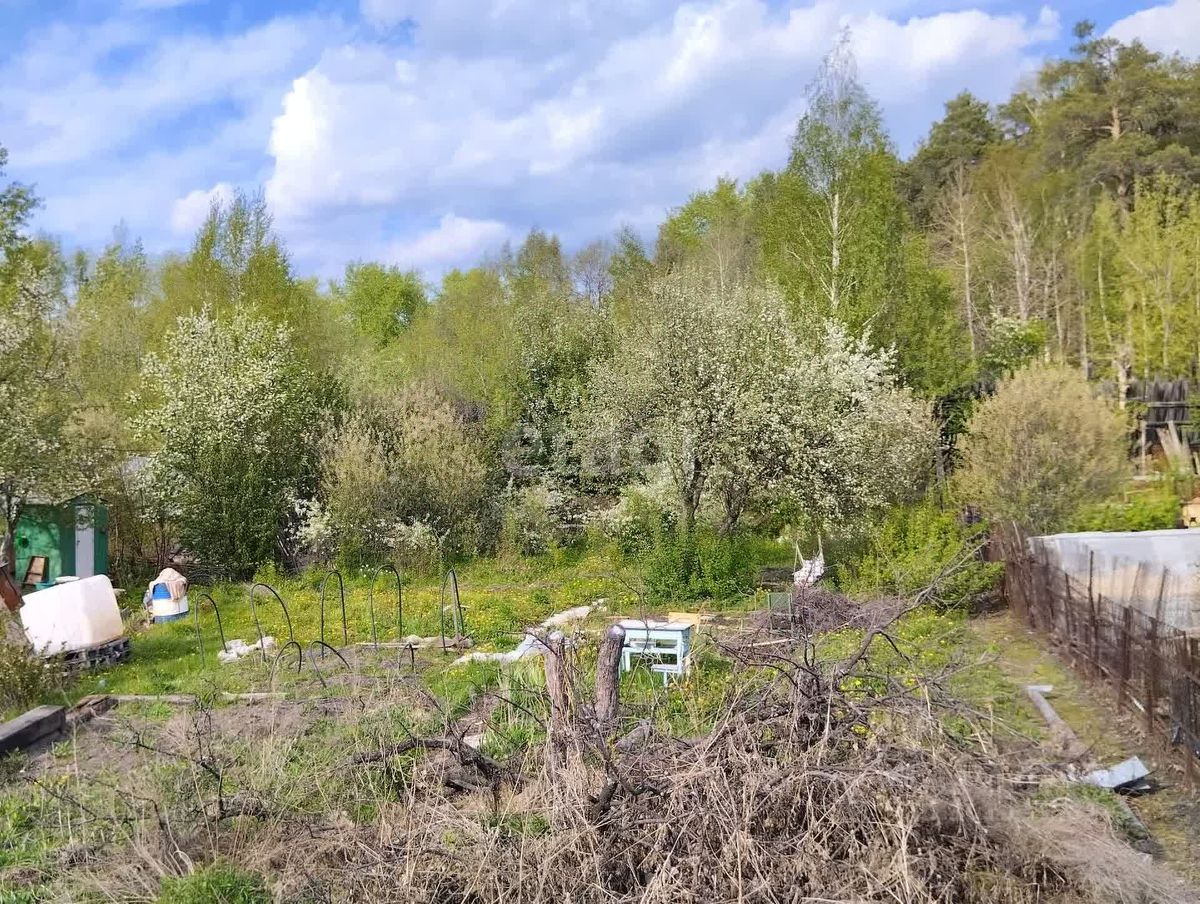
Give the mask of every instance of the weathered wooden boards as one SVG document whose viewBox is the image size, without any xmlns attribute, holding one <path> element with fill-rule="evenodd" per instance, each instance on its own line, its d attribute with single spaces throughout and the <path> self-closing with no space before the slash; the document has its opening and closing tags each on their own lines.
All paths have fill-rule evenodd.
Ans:
<svg viewBox="0 0 1200 904">
<path fill-rule="evenodd" d="M 49 736 L 62 732 L 66 725 L 66 708 L 61 706 L 52 706 L 46 705 L 30 710 L 0 726 L 0 755 L 26 748 Z"/>
</svg>

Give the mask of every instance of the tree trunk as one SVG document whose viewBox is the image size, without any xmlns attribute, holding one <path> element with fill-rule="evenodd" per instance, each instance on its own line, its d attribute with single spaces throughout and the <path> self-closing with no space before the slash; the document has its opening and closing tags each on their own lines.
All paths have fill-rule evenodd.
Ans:
<svg viewBox="0 0 1200 904">
<path fill-rule="evenodd" d="M 721 527 L 721 531 L 724 536 L 731 536 L 736 528 L 745 507 L 749 492 L 749 488 L 735 480 L 729 480 L 724 486 L 722 496 L 724 511 L 724 515 Z"/>
<path fill-rule="evenodd" d="M 840 192 L 835 190 L 832 197 L 831 214 L 831 242 L 829 294 L 830 298 L 830 314 L 836 315 L 840 301 L 839 294 L 839 277 L 841 250 L 841 209 L 841 199 Z"/>
<path fill-rule="evenodd" d="M 595 693 L 595 712 L 597 728 L 601 735 L 607 735 L 615 728 L 619 714 L 619 702 L 621 657 L 625 638 L 625 631 L 618 624 L 609 628 L 601 644 L 597 662 Z"/>
<path fill-rule="evenodd" d="M 4 497 L 5 532 L 0 549 L 0 556 L 3 560 L 2 566 L 14 580 L 18 580 L 16 573 L 15 538 L 15 531 L 22 513 L 24 505 L 21 499 L 8 492 Z"/>
<path fill-rule="evenodd" d="M 693 456 L 690 473 L 682 491 L 682 500 L 685 532 L 690 536 L 694 530 L 696 515 L 699 508 L 706 478 L 705 466 L 697 456 Z"/>
</svg>

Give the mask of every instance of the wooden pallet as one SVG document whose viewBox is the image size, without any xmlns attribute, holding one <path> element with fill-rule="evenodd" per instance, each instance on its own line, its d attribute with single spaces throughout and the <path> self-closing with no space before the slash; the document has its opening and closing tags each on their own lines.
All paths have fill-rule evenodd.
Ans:
<svg viewBox="0 0 1200 904">
<path fill-rule="evenodd" d="M 130 639 L 126 636 L 91 649 L 70 652 L 62 655 L 61 659 L 65 669 L 70 672 L 77 672 L 96 667 L 112 665 L 127 659 L 130 653 Z"/>
</svg>

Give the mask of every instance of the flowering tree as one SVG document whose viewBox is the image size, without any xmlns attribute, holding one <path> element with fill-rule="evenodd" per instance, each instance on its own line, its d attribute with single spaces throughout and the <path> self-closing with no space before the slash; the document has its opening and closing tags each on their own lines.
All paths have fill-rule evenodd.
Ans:
<svg viewBox="0 0 1200 904">
<path fill-rule="evenodd" d="M 654 284 L 639 317 L 619 340 L 615 356 L 593 372 L 588 414 L 581 431 L 591 446 L 591 458 L 658 460 L 669 468 L 686 530 L 691 531 L 705 494 L 718 495 L 724 507 L 724 530 L 732 532 L 747 505 L 756 500 L 789 500 L 814 522 L 853 517 L 892 498 L 928 460 L 934 434 L 926 407 L 894 382 L 889 355 L 876 353 L 835 326 L 825 324 L 811 341 L 797 335 L 778 289 L 744 285 L 722 286 L 692 272 L 667 276 Z"/>
<path fill-rule="evenodd" d="M 148 355 L 143 362 L 145 412 L 136 423 L 136 433 L 153 447 L 145 473 L 176 524 L 183 545 L 205 562 L 236 575 L 250 574 L 257 565 L 277 557 L 297 500 L 311 495 L 316 473 L 315 419 L 319 407 L 313 379 L 298 363 L 287 329 L 239 311 L 219 321 L 207 310 L 180 318 L 160 353 Z"/>
</svg>

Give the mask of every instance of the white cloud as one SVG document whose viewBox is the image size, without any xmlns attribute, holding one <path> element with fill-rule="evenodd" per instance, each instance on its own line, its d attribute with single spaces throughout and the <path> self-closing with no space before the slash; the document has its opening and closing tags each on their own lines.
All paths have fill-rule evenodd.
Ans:
<svg viewBox="0 0 1200 904">
<path fill-rule="evenodd" d="M 1108 35 L 1125 42 L 1138 38 L 1150 49 L 1166 53 L 1178 52 L 1186 56 L 1200 55 L 1200 0 L 1174 0 L 1174 2 L 1143 9 L 1114 23 L 1108 31 Z"/>
<path fill-rule="evenodd" d="M 5 140 L 21 150 L 21 159 L 29 166 L 61 165 L 93 159 L 99 153 L 121 149 L 145 132 L 152 148 L 154 125 L 189 112 L 193 117 L 206 115 L 205 105 L 224 105 L 251 112 L 264 102 L 274 103 L 296 69 L 311 62 L 329 40 L 337 38 L 340 26 L 338 22 L 316 17 L 280 18 L 228 37 L 185 35 L 161 39 L 136 20 L 113 20 L 96 27 L 55 25 L 0 68 L 0 82 L 6 86 L 4 101 Z M 104 64 L 113 53 L 123 53 L 135 59 L 124 71 L 109 73 Z"/>
<path fill-rule="evenodd" d="M 899 20 L 876 13 L 848 13 L 846 4 L 828 0 L 782 9 L 766 0 L 698 0 L 675 7 L 643 2 L 621 22 L 624 30 L 606 37 L 611 22 L 601 22 L 599 38 L 584 26 L 602 21 L 606 8 L 512 0 L 475 3 L 467 15 L 456 5 L 403 0 L 365 0 L 364 13 L 380 27 L 415 19 L 416 43 L 396 51 L 370 39 L 338 48 L 293 82 L 272 125 L 267 197 L 286 229 L 352 210 L 426 216 L 450 209 L 466 220 L 508 224 L 513 233 L 537 226 L 562 232 L 570 244 L 628 221 L 651 221 L 721 175 L 748 177 L 785 159 L 788 137 L 802 111 L 805 86 L 842 27 L 849 26 L 867 85 L 889 107 L 904 109 L 902 146 L 940 114 L 942 101 L 966 87 L 999 100 L 1034 59 L 1037 46 L 1058 34 L 1059 20 L 1048 8 L 1036 18 L 969 10 Z M 537 35 L 508 31 L 515 43 L 505 52 L 486 53 L 490 30 L 536 19 Z M 465 51 L 460 32 L 475 27 L 486 50 Z"/>
<path fill-rule="evenodd" d="M 349 259 L 377 257 L 437 270 L 469 261 L 535 226 L 558 232 L 570 246 L 629 223 L 648 232 L 666 211 L 723 175 L 745 178 L 784 161 L 809 80 L 841 29 L 849 25 L 866 86 L 880 101 L 902 152 L 940 115 L 942 101 L 966 88 L 992 100 L 1003 99 L 1061 29 L 1050 8 L 1031 16 L 997 11 L 991 0 L 963 10 L 956 0 L 468 0 L 361 0 L 362 23 L 320 13 L 278 16 L 244 28 L 164 34 L 154 30 L 177 17 L 147 15 L 190 0 L 114 0 L 120 12 L 99 21 L 60 21 L 22 37 L 18 50 L 0 63 L 0 118 L 15 177 L 37 183 L 48 203 L 38 225 L 64 232 L 68 241 L 101 241 L 122 217 L 158 251 L 194 231 L 213 198 L 260 183 L 301 270 L 331 276 Z M 1200 0 L 1177 0 L 1170 9 L 1196 6 Z"/>
<path fill-rule="evenodd" d="M 392 243 L 383 254 L 385 260 L 407 268 L 414 267 L 427 271 L 441 271 L 456 266 L 474 263 L 497 249 L 513 235 L 505 224 L 491 220 L 475 220 L 448 213 L 442 216 L 437 227 L 408 240 Z"/>
<path fill-rule="evenodd" d="M 177 235 L 190 235 L 196 231 L 208 215 L 214 202 L 227 202 L 234 197 L 234 187 L 226 182 L 219 182 L 208 190 L 198 189 L 192 191 L 175 201 L 171 209 L 170 223 L 172 231 Z"/>
</svg>

